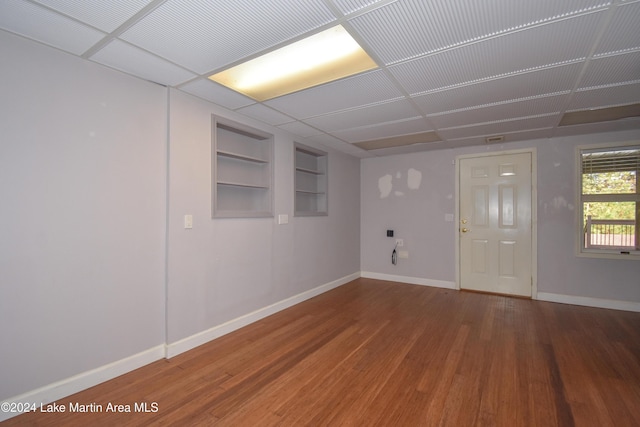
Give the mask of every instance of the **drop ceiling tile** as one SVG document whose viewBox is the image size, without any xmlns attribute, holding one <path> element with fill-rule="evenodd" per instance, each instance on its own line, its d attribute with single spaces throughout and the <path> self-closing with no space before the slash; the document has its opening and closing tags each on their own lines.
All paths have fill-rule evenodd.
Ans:
<svg viewBox="0 0 640 427">
<path fill-rule="evenodd" d="M 294 121 L 292 118 L 262 104 L 258 103 L 237 109 L 237 112 L 275 126 Z"/>
<path fill-rule="evenodd" d="M 253 104 L 255 101 L 243 95 L 212 82 L 210 79 L 202 78 L 183 85 L 178 88 L 182 91 L 188 93 L 206 100 L 221 106 L 234 110 L 238 108 Z"/>
<path fill-rule="evenodd" d="M 121 0 L 99 1 L 57 0 L 34 0 L 39 3 L 47 6 L 57 11 L 104 31 L 108 33 L 113 31 L 151 2 L 151 0 Z"/>
<path fill-rule="evenodd" d="M 628 4 L 622 4 L 617 6 L 613 17 L 607 28 L 595 53 L 599 54 L 637 48 L 640 48 L 640 2 Z"/>
<path fill-rule="evenodd" d="M 558 137 L 589 134 L 607 132 L 614 132 L 628 130 L 636 130 L 640 129 L 640 118 L 630 118 L 627 119 L 605 122 L 559 127 L 555 130 L 554 135 Z"/>
<path fill-rule="evenodd" d="M 502 103 L 479 108 L 460 110 L 454 112 L 429 116 L 432 123 L 439 129 L 470 125 L 471 124 L 493 122 L 501 120 L 513 119 L 521 117 L 527 117 L 558 112 L 563 110 L 569 98 L 569 92 L 558 95 L 548 96 L 530 99 L 526 99 L 513 102 Z"/>
<path fill-rule="evenodd" d="M 1 0 L 0 5 L 0 28 L 26 37 L 79 56 L 104 37 L 104 33 L 29 2 L 17 0 Z"/>
<path fill-rule="evenodd" d="M 413 134 L 432 131 L 433 127 L 422 117 L 416 117 L 410 119 L 373 126 L 351 129 L 337 132 L 333 132 L 333 135 L 340 139 L 347 141 L 351 143 L 391 137 L 401 135 Z"/>
<path fill-rule="evenodd" d="M 399 135 L 387 138 L 382 138 L 371 140 L 357 142 L 355 145 L 366 150 L 375 150 L 379 149 L 412 145 L 437 142 L 441 140 L 440 136 L 436 132 L 430 131 L 428 132 L 422 132 L 406 135 Z"/>
<path fill-rule="evenodd" d="M 384 156 L 413 153 L 439 149 L 447 148 L 445 141 L 437 141 L 439 142 L 419 143 L 403 146 L 384 148 L 372 150 L 368 150 L 369 153 L 376 156 Z"/>
<path fill-rule="evenodd" d="M 302 119 L 357 107 L 396 99 L 402 96 L 401 92 L 396 88 L 382 71 L 373 71 L 323 85 L 273 99 L 265 102 L 265 104 L 294 117 Z"/>
<path fill-rule="evenodd" d="M 570 104 L 567 110 L 570 111 L 600 108 L 627 104 L 640 103 L 640 79 L 634 83 L 620 85 L 608 86 L 579 90 L 574 93 Z"/>
<path fill-rule="evenodd" d="M 327 132 L 331 132 L 399 120 L 403 118 L 421 115 L 408 100 L 402 99 L 384 103 L 343 111 L 337 113 L 314 117 L 304 120 L 308 123 Z"/>
<path fill-rule="evenodd" d="M 548 24 L 502 36 L 395 65 L 388 68 L 408 93 L 413 95 L 466 82 L 472 82 L 490 77 L 507 75 L 512 73 L 544 67 L 553 64 L 582 61 L 587 56 L 593 44 L 595 35 L 592 29 L 598 25 L 603 17 L 601 11 L 590 14 Z M 563 43 L 556 42 L 563 39 Z"/>
<path fill-rule="evenodd" d="M 278 126 L 278 128 L 285 130 L 292 133 L 292 134 L 297 135 L 303 137 L 307 137 L 315 135 L 321 134 L 322 132 L 316 129 L 301 122 L 296 121 Z"/>
<path fill-rule="evenodd" d="M 333 2 L 344 15 L 349 14 L 358 11 L 375 4 L 384 3 L 396 0 L 332 0 Z"/>
<path fill-rule="evenodd" d="M 170 0 L 160 6 L 124 33 L 122 38 L 143 48 L 184 66 L 201 74 L 207 73 L 306 33 L 334 21 L 335 17 L 321 0 L 300 0 L 293 2 L 286 0 L 254 1 L 236 0 L 218 1 Z"/>
<path fill-rule="evenodd" d="M 431 114 L 516 99 L 571 90 L 574 86 L 583 67 L 584 62 L 570 64 L 519 74 L 446 90 L 434 92 L 412 98 L 425 114 Z"/>
<path fill-rule="evenodd" d="M 587 66 L 583 77 L 580 82 L 580 88 L 600 86 L 617 83 L 621 83 L 635 81 L 640 77 L 640 51 L 616 55 L 599 57 L 592 59 Z"/>
<path fill-rule="evenodd" d="M 528 130 L 506 134 L 505 135 L 505 141 L 497 144 L 487 144 L 484 136 L 458 139 L 449 141 L 445 143 L 443 148 L 457 148 L 473 146 L 479 146 L 483 145 L 488 146 L 496 146 L 502 148 L 507 144 L 512 142 L 536 140 L 537 139 L 547 139 L 553 137 L 553 129 L 542 129 Z"/>
<path fill-rule="evenodd" d="M 328 148 L 332 148 L 340 151 L 360 158 L 373 157 L 369 152 L 349 143 L 347 143 L 327 134 L 321 134 L 319 135 L 315 135 L 304 139 L 299 142 L 311 145 L 316 144 L 320 144 Z"/>
<path fill-rule="evenodd" d="M 125 72 L 147 80 L 165 85 L 173 86 L 197 77 L 196 75 L 176 65 L 170 63 L 165 60 L 119 40 L 114 40 L 91 57 L 91 60 Z"/>
<path fill-rule="evenodd" d="M 505 133 L 505 142 L 508 143 L 510 142 L 525 141 L 540 139 L 547 139 L 552 137 L 554 130 L 551 128 L 544 129 L 537 129 L 518 131 L 509 133 Z"/>
<path fill-rule="evenodd" d="M 395 2 L 353 19 L 350 22 L 369 44 L 377 55 L 388 64 L 455 46 L 482 38 L 520 29 L 532 24 L 536 24 L 594 9 L 602 8 L 602 0 L 575 0 L 536 2 L 515 2 L 511 0 L 468 1 L 464 0 L 438 1 L 407 0 Z"/>
<path fill-rule="evenodd" d="M 505 120 L 492 123 L 439 130 L 438 133 L 444 140 L 454 140 L 475 137 L 481 138 L 483 141 L 486 136 L 500 135 L 529 130 L 553 128 L 560 120 L 561 116 L 559 113 L 521 119 Z"/>
</svg>

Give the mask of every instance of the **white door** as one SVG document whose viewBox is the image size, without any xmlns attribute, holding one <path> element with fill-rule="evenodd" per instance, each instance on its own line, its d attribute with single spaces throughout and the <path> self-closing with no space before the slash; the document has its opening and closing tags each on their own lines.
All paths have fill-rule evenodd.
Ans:
<svg viewBox="0 0 640 427">
<path fill-rule="evenodd" d="M 531 153 L 494 155 L 460 159 L 459 166 L 459 250 L 460 287 L 464 289 L 532 297 L 532 182 Z"/>
</svg>

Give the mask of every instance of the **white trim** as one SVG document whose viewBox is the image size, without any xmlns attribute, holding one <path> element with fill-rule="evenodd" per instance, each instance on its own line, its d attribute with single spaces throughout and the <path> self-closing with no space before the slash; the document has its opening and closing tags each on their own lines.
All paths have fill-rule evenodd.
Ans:
<svg viewBox="0 0 640 427">
<path fill-rule="evenodd" d="M 250 324 L 271 315 L 304 301 L 345 284 L 360 277 L 360 272 L 356 272 L 286 299 L 242 316 L 180 340 L 166 345 L 166 357 L 170 358 L 213 340 Z"/>
<path fill-rule="evenodd" d="M 420 278 L 407 276 L 391 275 L 389 274 L 361 271 L 361 277 L 381 280 L 398 282 L 410 284 L 434 287 L 450 289 L 456 289 L 456 282 Z"/>
<path fill-rule="evenodd" d="M 94 369 L 73 376 L 47 385 L 31 391 L 3 400 L 3 402 L 28 403 L 34 403 L 38 408 L 42 405 L 50 403 L 124 374 L 156 361 L 164 358 L 164 345 L 160 345 L 139 353 Z M 0 411 L 0 422 L 18 415 L 20 413 L 9 413 Z"/>
<path fill-rule="evenodd" d="M 43 404 L 47 404 L 94 386 L 159 360 L 172 357 L 275 313 L 345 284 L 360 277 L 360 272 L 356 272 L 253 312 L 171 344 L 164 344 L 92 370 L 78 374 L 68 378 L 16 396 L 3 400 L 3 402 L 28 403 L 35 403 L 38 408 Z M 20 413 L 9 413 L 0 411 L 0 422 L 18 415 Z"/>
<path fill-rule="evenodd" d="M 577 296 L 558 294 L 543 292 L 539 292 L 537 296 L 538 300 L 543 301 L 591 307 L 636 312 L 640 312 L 640 302 L 635 302 L 616 300 L 612 300 L 588 297 Z"/>
<path fill-rule="evenodd" d="M 460 231 L 459 227 L 460 223 L 460 165 L 461 156 L 457 156 L 454 161 L 455 165 L 455 196 L 454 217 L 453 238 L 455 250 L 454 258 L 455 272 L 455 289 L 460 290 L 461 288 L 460 269 Z"/>
<path fill-rule="evenodd" d="M 531 287 L 531 295 L 532 299 L 537 299 L 538 292 L 537 287 L 537 276 L 538 268 L 537 249 L 538 245 L 537 238 L 537 226 L 538 222 L 537 215 L 537 147 L 528 148 L 481 153 L 472 153 L 457 156 L 455 160 L 455 206 L 454 219 L 456 224 L 460 224 L 459 210 L 460 170 L 460 160 L 463 159 L 492 156 L 496 156 L 527 153 L 531 153 L 531 234 Z M 454 289 L 460 289 L 460 235 L 458 227 L 454 227 L 455 237 L 455 285 Z"/>
</svg>

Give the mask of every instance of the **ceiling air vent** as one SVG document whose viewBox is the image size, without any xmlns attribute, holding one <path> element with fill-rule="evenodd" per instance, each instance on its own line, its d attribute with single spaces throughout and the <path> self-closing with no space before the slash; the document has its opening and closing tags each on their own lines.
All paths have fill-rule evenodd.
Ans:
<svg viewBox="0 0 640 427">
<path fill-rule="evenodd" d="M 505 139 L 503 135 L 499 135 L 501 136 L 493 136 L 487 137 L 485 138 L 485 142 L 488 144 L 498 143 L 500 142 L 504 142 L 504 138 Z"/>
</svg>

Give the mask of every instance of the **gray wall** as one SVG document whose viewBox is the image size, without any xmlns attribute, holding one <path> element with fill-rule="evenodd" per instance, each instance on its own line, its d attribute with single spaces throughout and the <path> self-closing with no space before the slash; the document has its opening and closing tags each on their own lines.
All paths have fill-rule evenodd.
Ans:
<svg viewBox="0 0 640 427">
<path fill-rule="evenodd" d="M 164 342 L 164 289 L 166 122 L 166 88 L 138 80 L 5 33 L 0 32 L 0 190 L 0 362 L 0 399 L 10 397 L 141 352 Z"/>
<path fill-rule="evenodd" d="M 235 318 L 358 271 L 360 262 L 359 247 L 359 159 L 335 152 L 329 154 L 329 215 L 325 217 L 293 217 L 293 138 L 287 134 L 252 121 L 180 92 L 171 90 L 169 191 L 168 288 L 168 342 L 172 343 Z M 213 113 L 275 134 L 275 214 L 289 214 L 289 224 L 278 225 L 275 218 L 211 219 L 211 117 Z M 182 220 L 185 214 L 193 214 L 193 229 L 185 231 Z"/>
<path fill-rule="evenodd" d="M 453 223 L 445 221 L 445 214 L 454 212 L 455 200 L 455 176 L 454 153 L 449 149 L 436 151 L 365 159 L 361 161 L 361 271 L 396 275 L 434 280 L 451 281 L 455 280 L 454 259 L 454 232 Z M 391 264 L 391 252 L 394 247 L 396 238 L 404 239 L 404 246 L 398 250 L 409 251 L 409 258 L 400 260 L 396 266 Z M 409 169 L 421 172 L 420 184 L 409 187 Z M 394 229 L 394 238 L 386 237 L 386 229 Z"/>
<path fill-rule="evenodd" d="M 359 271 L 360 160 L 329 149 L 329 217 L 293 218 L 293 138 L 288 134 L 250 120 L 196 98 L 152 84 L 0 31 L 0 206 L 0 362 L 0 400 L 30 392 L 121 361 L 164 344 L 170 344 Z M 275 214 L 289 214 L 289 224 L 279 226 L 274 219 L 211 219 L 211 113 L 234 119 L 275 134 Z M 193 214 L 193 230 L 183 229 L 183 214 Z"/>
<path fill-rule="evenodd" d="M 538 292 L 613 300 L 640 302 L 640 263 L 636 261 L 583 258 L 576 256 L 576 147 L 579 145 L 640 140 L 640 131 L 627 131 L 530 141 L 485 147 L 473 147 L 364 159 L 361 166 L 361 271 L 366 272 L 448 282 L 456 281 L 455 255 L 456 223 L 445 221 L 445 213 L 453 214 L 455 209 L 455 160 L 457 155 L 536 147 L 537 152 L 538 270 Z M 385 231 L 390 228 L 395 229 L 397 238 L 403 238 L 410 258 L 399 262 L 397 266 L 391 265 L 390 256 L 395 240 L 385 237 Z M 407 184 L 407 172 L 410 168 L 421 171 L 422 177 L 419 189 L 410 189 Z M 386 191 L 381 192 L 380 177 L 392 176 L 392 191 L 385 197 Z"/>
</svg>

